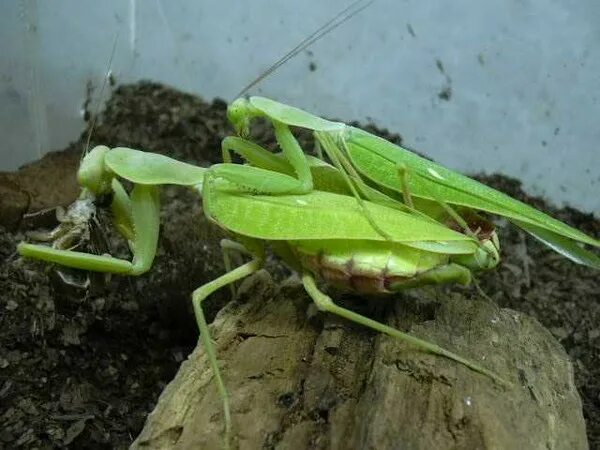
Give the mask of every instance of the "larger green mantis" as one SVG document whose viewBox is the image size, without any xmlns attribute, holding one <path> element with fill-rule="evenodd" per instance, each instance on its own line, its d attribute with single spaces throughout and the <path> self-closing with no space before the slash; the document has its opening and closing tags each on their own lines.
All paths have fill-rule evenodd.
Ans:
<svg viewBox="0 0 600 450">
<path fill-rule="evenodd" d="M 150 269 L 157 247 L 159 228 L 159 200 L 157 186 L 167 183 L 188 186 L 201 194 L 207 216 L 230 233 L 237 242 L 224 241 L 222 246 L 249 254 L 251 260 L 193 291 L 192 301 L 202 340 L 222 399 L 226 443 L 232 434 L 229 400 L 202 308 L 203 301 L 216 290 L 253 273 L 263 266 L 266 243 L 270 245 L 283 260 L 300 274 L 306 290 L 319 308 L 408 342 L 420 349 L 452 359 L 501 383 L 506 383 L 501 377 L 481 366 L 434 344 L 421 340 L 339 306 L 318 288 L 315 277 L 321 277 L 335 286 L 369 294 L 384 294 L 419 285 L 453 282 L 469 284 L 472 271 L 493 268 L 499 260 L 499 245 L 492 227 L 473 210 L 483 210 L 505 215 L 536 234 L 551 233 L 551 241 L 562 253 L 592 265 L 597 263 L 592 252 L 581 257 L 580 247 L 570 248 L 561 241 L 572 239 L 595 245 L 599 242 L 550 218 L 535 210 L 519 213 L 509 197 L 511 207 L 503 209 L 500 200 L 486 202 L 479 186 L 473 191 L 469 191 L 472 181 L 417 157 L 361 130 L 313 116 L 300 110 L 265 99 L 253 98 L 234 101 L 228 115 L 242 136 L 246 134 L 252 117 L 261 116 L 271 119 L 282 154 L 276 155 L 241 137 L 226 138 L 223 142 L 224 162 L 207 169 L 190 165 L 159 155 L 123 148 L 96 147 L 83 159 L 78 175 L 82 190 L 81 199 L 88 200 L 110 194 L 115 227 L 128 240 L 133 256 L 133 261 L 23 243 L 18 248 L 21 255 L 81 269 L 137 276 Z M 290 125 L 311 128 L 336 167 L 305 155 L 290 130 Z M 231 150 L 242 155 L 250 165 L 228 163 Z M 119 179 L 133 183 L 133 188 L 128 194 Z M 499 193 L 489 189 L 491 199 L 506 199 Z M 370 167 L 369 158 L 377 160 L 377 168 Z M 362 181 L 365 176 L 373 182 Z"/>
</svg>

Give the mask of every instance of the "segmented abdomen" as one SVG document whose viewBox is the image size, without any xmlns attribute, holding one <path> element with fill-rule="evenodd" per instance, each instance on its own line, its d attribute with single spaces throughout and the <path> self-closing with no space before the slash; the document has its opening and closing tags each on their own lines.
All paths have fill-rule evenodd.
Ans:
<svg viewBox="0 0 600 450">
<path fill-rule="evenodd" d="M 387 242 L 361 241 L 290 241 L 289 245 L 302 266 L 321 278 L 326 282 L 336 288 L 361 294 L 388 294 L 397 291 L 402 284 L 418 275 L 448 262 L 448 256 L 419 250 L 399 244 L 391 244 Z"/>
</svg>

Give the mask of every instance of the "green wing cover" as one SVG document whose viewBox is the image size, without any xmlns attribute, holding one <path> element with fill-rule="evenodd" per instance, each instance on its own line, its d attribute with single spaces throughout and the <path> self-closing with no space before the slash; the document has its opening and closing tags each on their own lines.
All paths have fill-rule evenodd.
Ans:
<svg viewBox="0 0 600 450">
<path fill-rule="evenodd" d="M 470 178 L 439 165 L 374 135 L 353 127 L 348 127 L 347 142 L 349 156 L 356 167 L 363 175 L 383 186 L 401 192 L 400 182 L 397 171 L 397 164 L 406 164 L 410 172 L 409 184 L 411 192 L 414 196 L 435 200 L 442 200 L 448 203 L 472 208 L 507 217 L 516 221 L 530 224 L 555 234 L 584 243 L 600 247 L 599 241 L 547 215 L 526 204 Z"/>
<path fill-rule="evenodd" d="M 204 191 L 204 203 L 206 212 L 218 223 L 225 228 L 239 234 L 266 240 L 307 240 L 332 239 L 384 241 L 387 240 L 374 230 L 354 197 L 327 192 L 317 191 L 302 195 L 287 195 L 273 196 L 242 193 L 235 189 L 210 187 Z M 467 236 L 431 221 L 427 221 L 395 209 L 369 202 L 364 202 L 379 227 L 391 236 L 394 242 L 410 243 L 435 242 L 439 253 L 446 244 L 448 253 L 473 253 L 477 248 L 477 243 Z"/>
</svg>

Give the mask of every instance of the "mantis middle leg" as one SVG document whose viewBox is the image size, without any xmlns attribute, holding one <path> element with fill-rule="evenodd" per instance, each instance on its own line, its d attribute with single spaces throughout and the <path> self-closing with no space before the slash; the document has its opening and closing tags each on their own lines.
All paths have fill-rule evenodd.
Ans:
<svg viewBox="0 0 600 450">
<path fill-rule="evenodd" d="M 261 268 L 263 264 L 263 259 L 260 255 L 255 257 L 252 261 L 248 262 L 208 283 L 195 290 L 192 295 L 192 302 L 195 315 L 200 332 L 200 336 L 216 381 L 219 395 L 222 401 L 225 427 L 225 447 L 229 449 L 229 443 L 231 435 L 231 418 L 229 396 L 221 375 L 214 346 L 202 307 L 202 302 L 210 295 L 220 288 L 237 281 L 255 272 Z"/>
</svg>

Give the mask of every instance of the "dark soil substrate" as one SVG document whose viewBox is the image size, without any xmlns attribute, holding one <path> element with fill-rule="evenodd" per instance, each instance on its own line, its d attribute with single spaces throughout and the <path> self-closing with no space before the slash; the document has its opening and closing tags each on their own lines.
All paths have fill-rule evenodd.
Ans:
<svg viewBox="0 0 600 450">
<path fill-rule="evenodd" d="M 0 448 L 126 448 L 140 430 L 161 391 L 197 341 L 188 307 L 190 291 L 222 271 L 221 257 L 216 245 L 221 233 L 203 222 L 199 201 L 186 191 L 172 188 L 164 190 L 162 237 L 156 263 L 150 274 L 137 278 L 93 276 L 89 290 L 65 285 L 57 271 L 39 263 L 19 260 L 14 249 L 27 230 L 53 226 L 54 212 L 27 217 L 23 214 L 70 203 L 78 193 L 74 175 L 86 135 L 62 152 L 48 156 L 14 174 L 0 174 L 0 217 L 4 227 L 0 229 L 0 397 Z M 483 290 L 502 305 L 534 315 L 564 345 L 574 364 L 577 386 L 582 397 L 591 448 L 600 448 L 600 280 L 594 271 L 572 264 L 514 228 L 500 222 L 503 261 L 499 269 L 479 277 Z M 225 118 L 226 104 L 217 100 L 211 104 L 153 83 L 118 87 L 94 131 L 91 143 L 130 147 L 163 153 L 192 163 L 206 165 L 220 160 L 220 140 L 231 132 Z M 556 210 L 539 199 L 524 195 L 518 181 L 497 175 L 479 177 L 482 181 L 528 202 L 596 237 L 600 236 L 600 220 L 570 208 Z M 259 128 L 254 137 L 264 142 L 271 142 L 268 128 Z M 227 297 L 225 292 L 212 301 L 213 314 Z M 400 138 L 369 126 L 369 130 L 397 142 Z M 109 235 L 111 252 L 127 256 Z"/>
</svg>

